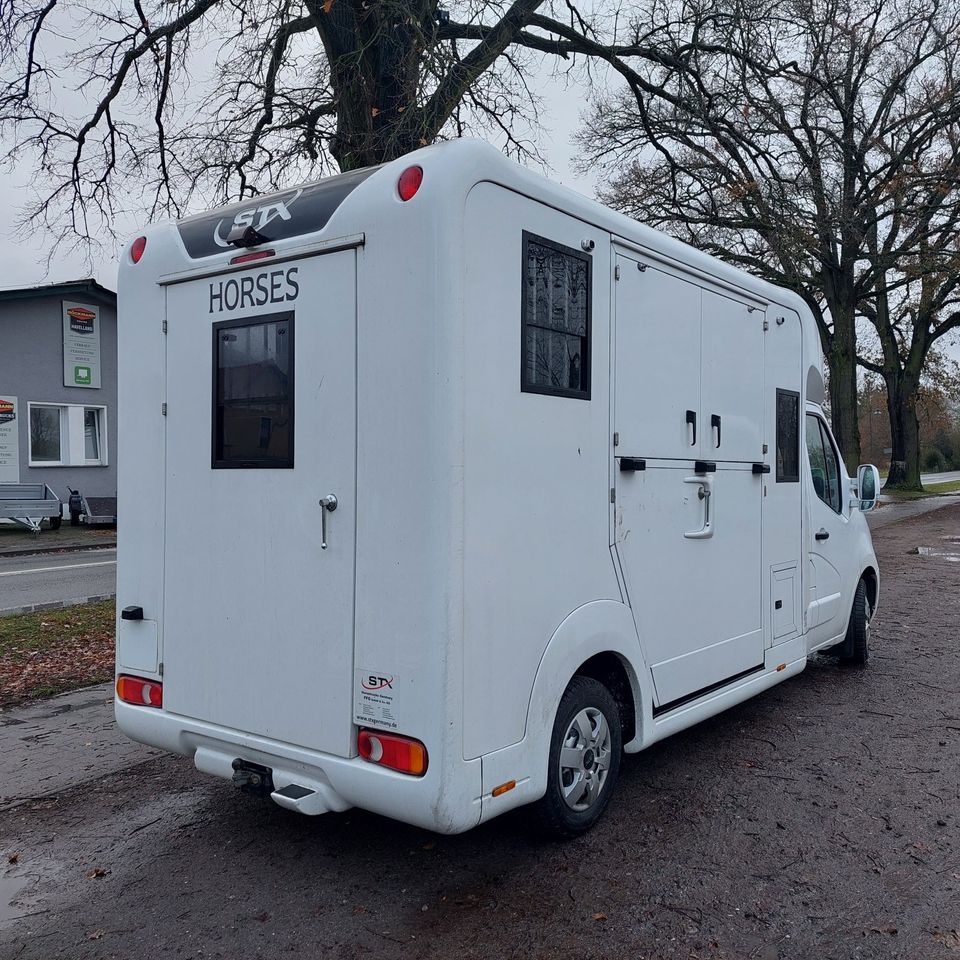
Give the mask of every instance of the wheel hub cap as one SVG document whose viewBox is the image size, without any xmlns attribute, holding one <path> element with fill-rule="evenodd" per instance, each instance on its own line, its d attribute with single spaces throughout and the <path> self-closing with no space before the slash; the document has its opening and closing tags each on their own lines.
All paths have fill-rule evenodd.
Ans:
<svg viewBox="0 0 960 960">
<path fill-rule="evenodd" d="M 609 723 L 603 713 L 597 708 L 588 707 L 576 714 L 569 725 L 561 747 L 559 763 L 559 784 L 565 802 L 573 811 L 582 812 L 588 810 L 596 803 L 604 788 L 610 764 L 611 736 Z"/>
</svg>

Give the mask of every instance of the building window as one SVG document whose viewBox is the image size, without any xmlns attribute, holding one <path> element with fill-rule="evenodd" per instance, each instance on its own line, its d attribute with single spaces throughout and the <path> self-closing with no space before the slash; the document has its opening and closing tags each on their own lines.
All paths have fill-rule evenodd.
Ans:
<svg viewBox="0 0 960 960">
<path fill-rule="evenodd" d="M 799 443 L 800 397 L 798 392 L 779 389 L 776 392 L 776 482 L 799 482 Z"/>
<path fill-rule="evenodd" d="M 30 440 L 29 460 L 31 466 L 106 466 L 105 422 L 106 409 L 102 407 L 87 407 L 79 405 L 36 403 L 29 403 Z"/>
<path fill-rule="evenodd" d="M 294 320 L 292 312 L 214 324 L 213 446 L 212 463 L 213 468 L 292 468 L 294 464 Z"/>
<path fill-rule="evenodd" d="M 61 406 L 51 406 L 30 405 L 30 460 L 37 463 L 56 464 L 63 462 L 62 447 Z"/>
<path fill-rule="evenodd" d="M 591 258 L 576 250 L 528 233 L 523 232 L 523 297 L 521 305 L 522 347 L 521 391 L 590 400 Z"/>
</svg>

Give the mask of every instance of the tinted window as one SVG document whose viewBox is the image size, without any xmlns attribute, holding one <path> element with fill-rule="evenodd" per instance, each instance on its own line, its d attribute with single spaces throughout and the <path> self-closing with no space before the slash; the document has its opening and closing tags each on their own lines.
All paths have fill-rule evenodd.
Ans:
<svg viewBox="0 0 960 960">
<path fill-rule="evenodd" d="M 229 321 L 213 325 L 214 358 L 213 466 L 279 468 L 294 467 L 293 341 L 294 327 L 292 312 L 239 321 Z"/>
<path fill-rule="evenodd" d="M 521 373 L 521 390 L 590 399 L 590 334 L 591 260 L 581 252 L 524 232 L 523 238 L 523 298 L 521 307 L 523 359 Z"/>
<path fill-rule="evenodd" d="M 817 416 L 807 414 L 806 420 L 806 439 L 812 478 L 815 491 L 820 499 L 838 513 L 842 511 L 839 462 L 825 427 Z"/>
<path fill-rule="evenodd" d="M 32 461 L 41 462 L 61 462 L 61 408 L 56 406 L 30 406 L 30 457 Z"/>
<path fill-rule="evenodd" d="M 777 390 L 777 407 L 776 416 L 777 420 L 776 439 L 776 482 L 795 482 L 799 480 L 799 393 L 785 390 Z"/>
</svg>

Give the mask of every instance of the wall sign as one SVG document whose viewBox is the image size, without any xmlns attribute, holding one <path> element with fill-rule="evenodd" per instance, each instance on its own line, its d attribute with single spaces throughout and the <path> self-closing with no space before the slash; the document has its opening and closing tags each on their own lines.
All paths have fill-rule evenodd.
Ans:
<svg viewBox="0 0 960 960">
<path fill-rule="evenodd" d="M 76 387 L 99 388 L 101 384 L 100 375 L 100 322 L 99 307 L 95 305 L 74 303 L 63 301 L 63 342 L 64 386 Z"/>
<path fill-rule="evenodd" d="M 16 483 L 20 481 L 19 462 L 19 412 L 17 398 L 0 393 L 0 482 L 9 482 Z"/>
</svg>

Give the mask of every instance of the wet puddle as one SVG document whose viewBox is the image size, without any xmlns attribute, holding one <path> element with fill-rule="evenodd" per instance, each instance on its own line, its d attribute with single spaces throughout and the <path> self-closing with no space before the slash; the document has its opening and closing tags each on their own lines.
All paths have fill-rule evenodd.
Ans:
<svg viewBox="0 0 960 960">
<path fill-rule="evenodd" d="M 17 898 L 26 889 L 30 878 L 22 876 L 0 876 L 0 927 L 22 916 L 26 911 L 27 907 L 17 904 Z"/>
<path fill-rule="evenodd" d="M 919 546 L 908 552 L 924 557 L 942 559 L 952 562 L 960 562 L 960 537 L 954 536 L 940 537 L 941 544 L 936 546 Z"/>
</svg>

